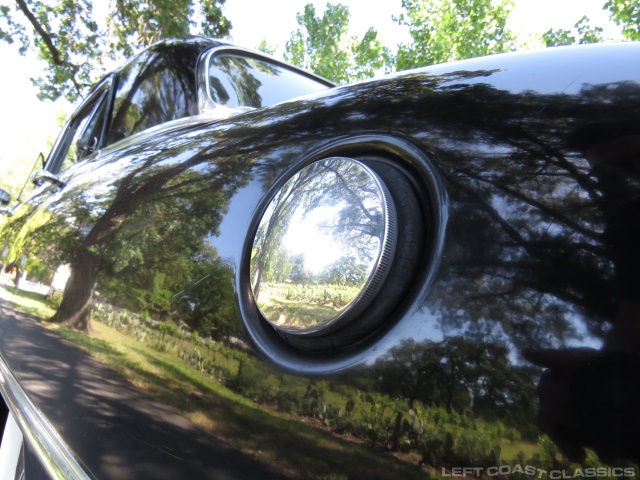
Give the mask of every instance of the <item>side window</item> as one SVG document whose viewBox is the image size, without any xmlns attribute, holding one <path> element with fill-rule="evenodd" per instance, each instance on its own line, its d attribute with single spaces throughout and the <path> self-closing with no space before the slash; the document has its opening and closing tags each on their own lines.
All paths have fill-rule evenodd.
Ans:
<svg viewBox="0 0 640 480">
<path fill-rule="evenodd" d="M 126 65 L 118 74 L 118 81 L 107 145 L 111 144 L 136 133 L 169 121 L 197 114 L 197 103 L 195 79 L 195 67 L 198 55 L 197 51 L 182 48 L 178 45 L 162 45 L 151 51 L 145 52 Z"/>
<path fill-rule="evenodd" d="M 73 164 L 92 154 L 99 146 L 100 137 L 105 119 L 106 93 L 97 103 L 94 107 L 87 110 L 86 114 L 80 116 L 72 122 L 72 137 L 70 144 L 63 161 L 61 170 L 64 170 Z"/>
<path fill-rule="evenodd" d="M 327 89 L 328 85 L 278 63 L 243 55 L 233 54 L 220 54 L 211 56 L 208 68 L 208 94 L 214 105 L 222 105 L 230 107 L 250 107 L 257 108 L 267 106 L 300 96 Z"/>
<path fill-rule="evenodd" d="M 106 120 L 106 113 L 109 89 L 105 87 L 90 96 L 72 116 L 54 146 L 46 167 L 51 173 L 59 174 L 77 162 L 91 155 L 99 148 Z"/>
</svg>

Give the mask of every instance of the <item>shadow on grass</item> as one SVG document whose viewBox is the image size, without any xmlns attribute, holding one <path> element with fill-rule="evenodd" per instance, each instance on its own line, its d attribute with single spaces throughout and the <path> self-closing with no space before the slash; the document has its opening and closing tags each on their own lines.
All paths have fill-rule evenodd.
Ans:
<svg viewBox="0 0 640 480">
<path fill-rule="evenodd" d="M 163 373 L 157 375 L 148 371 L 105 342 L 74 331 L 62 330 L 63 335 L 78 344 L 105 356 L 113 367 L 120 366 L 147 384 L 149 392 L 164 403 L 188 415 L 207 418 L 206 428 L 211 434 L 232 447 L 247 452 L 289 475 L 299 478 L 324 478 L 377 479 L 398 478 L 409 479 L 428 478 L 429 474 L 419 467 L 373 451 L 353 443 L 335 437 L 328 433 L 292 419 L 284 418 L 278 414 L 269 411 L 220 385 L 210 378 L 164 353 L 157 352 L 128 338 L 133 343 L 125 347 L 145 360 L 141 361 Z"/>
<path fill-rule="evenodd" d="M 109 329 L 124 337 L 121 346 L 139 356 L 140 360 L 132 359 L 130 355 L 113 347 L 109 342 L 65 327 L 59 327 L 54 330 L 61 336 L 91 353 L 135 383 L 144 385 L 146 391 L 166 405 L 193 417 L 206 418 L 203 423 L 210 434 L 232 447 L 243 451 L 279 470 L 286 475 L 298 478 L 371 479 L 401 478 L 406 479 L 429 478 L 429 474 L 419 467 L 373 451 L 345 440 L 337 438 L 326 432 L 267 410 L 215 382 L 203 374 L 173 358 L 169 354 L 156 351 L 115 330 Z M 38 317 L 42 316 L 43 295 L 6 288 L 20 303 L 19 308 Z M 30 302 L 40 304 L 40 308 L 24 306 Z M 145 363 L 160 373 L 155 373 L 146 368 Z"/>
<path fill-rule="evenodd" d="M 45 320 L 53 314 L 54 307 L 46 300 L 45 295 L 40 293 L 21 290 L 10 286 L 4 285 L 3 288 L 13 297 L 11 301 L 22 311 L 35 317 L 39 320 Z"/>
<path fill-rule="evenodd" d="M 329 321 L 336 317 L 340 312 L 340 310 L 328 305 L 315 304 L 299 301 L 287 301 L 278 299 L 270 298 L 270 304 L 262 305 L 260 307 L 263 313 L 270 319 L 276 323 L 299 327 L 308 327 Z"/>
<path fill-rule="evenodd" d="M 187 413 L 202 412 L 214 423 L 216 435 L 237 448 L 247 451 L 267 453 L 275 462 L 285 464 L 289 473 L 301 478 L 347 478 L 351 479 L 428 478 L 428 474 L 421 468 L 375 452 L 359 445 L 337 438 L 328 433 L 292 419 L 284 418 L 232 393 L 226 398 L 219 396 L 219 386 L 210 384 L 214 381 L 203 378 L 199 380 L 183 372 L 191 367 L 179 365 L 139 350 L 139 354 L 146 356 L 149 363 L 171 374 L 180 384 L 193 386 L 203 395 L 195 396 L 191 392 L 175 390 L 176 384 L 163 386 L 171 398 L 182 397 L 180 408 Z M 196 376 L 202 375 L 194 371 Z"/>
<path fill-rule="evenodd" d="M 54 330 L 62 337 L 83 348 L 90 352 L 94 356 L 107 362 L 109 366 L 129 378 L 134 374 L 138 380 L 143 380 L 153 385 L 158 384 L 159 377 L 145 369 L 137 362 L 127 357 L 126 353 L 121 352 L 111 346 L 108 342 L 88 335 L 82 332 L 65 327 L 61 327 Z"/>
</svg>

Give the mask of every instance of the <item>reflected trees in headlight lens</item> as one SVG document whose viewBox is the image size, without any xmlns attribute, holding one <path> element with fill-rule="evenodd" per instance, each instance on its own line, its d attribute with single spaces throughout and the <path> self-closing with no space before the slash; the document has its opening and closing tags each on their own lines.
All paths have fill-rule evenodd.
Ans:
<svg viewBox="0 0 640 480">
<path fill-rule="evenodd" d="M 393 203 L 382 180 L 369 168 L 357 160 L 341 157 L 332 157 L 312 163 L 298 172 L 287 181 L 272 199 L 263 215 L 254 239 L 251 257 L 250 275 L 255 301 L 264 318 L 281 331 L 304 334 L 321 333 L 343 324 L 364 310 L 375 295 L 384 280 L 393 255 L 396 240 L 395 213 Z"/>
</svg>

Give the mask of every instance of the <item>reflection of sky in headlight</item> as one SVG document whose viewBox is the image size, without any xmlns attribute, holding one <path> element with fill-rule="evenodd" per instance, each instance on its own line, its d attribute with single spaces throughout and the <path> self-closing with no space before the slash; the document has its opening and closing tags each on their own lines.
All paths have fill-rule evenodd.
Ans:
<svg viewBox="0 0 640 480">
<path fill-rule="evenodd" d="M 305 212 L 305 207 L 302 205 L 297 208 L 293 215 L 287 232 L 283 238 L 284 246 L 292 256 L 303 255 L 305 266 L 311 273 L 318 274 L 342 257 L 352 257 L 359 263 L 371 269 L 377 260 L 376 253 L 380 247 L 379 239 L 360 234 L 353 229 L 350 235 L 331 235 L 332 229 L 339 228 L 336 224 L 336 219 L 340 217 L 340 212 L 346 208 L 346 202 L 341 202 L 332 206 L 321 206 Z M 362 252 L 367 252 L 369 256 L 363 257 Z M 365 205 L 373 211 L 373 206 Z M 363 203 L 369 204 L 374 202 L 368 201 Z"/>
<path fill-rule="evenodd" d="M 329 265 L 347 253 L 347 247 L 333 237 L 323 232 L 321 225 L 329 222 L 338 216 L 344 205 L 340 204 L 333 206 L 322 206 L 309 211 L 304 215 L 305 210 L 303 206 L 298 207 L 294 213 L 288 229 L 283 239 L 285 247 L 294 255 L 303 254 L 306 268 L 315 274 L 319 273 Z"/>
</svg>

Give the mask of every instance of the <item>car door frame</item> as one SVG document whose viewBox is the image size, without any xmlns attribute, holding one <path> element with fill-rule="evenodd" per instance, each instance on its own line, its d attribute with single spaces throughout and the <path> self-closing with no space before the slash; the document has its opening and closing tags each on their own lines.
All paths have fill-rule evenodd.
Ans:
<svg viewBox="0 0 640 480">
<path fill-rule="evenodd" d="M 114 80 L 114 75 L 110 74 L 98 83 L 76 109 L 64 125 L 45 161 L 44 170 L 54 175 L 58 175 L 67 154 L 77 130 L 79 122 L 84 118 L 88 111 L 93 110 L 89 115 L 88 124 L 94 119 L 94 115 L 102 115 L 102 125 L 100 129 L 96 146 L 92 152 L 77 162 L 89 160 L 98 156 L 101 150 L 105 145 L 108 132 L 109 121 L 113 104 Z M 103 101 L 107 102 L 104 108 L 100 108 Z"/>
</svg>

